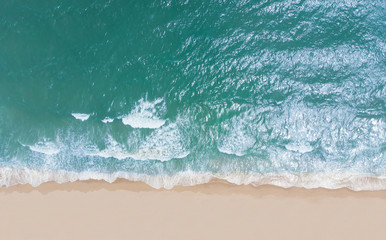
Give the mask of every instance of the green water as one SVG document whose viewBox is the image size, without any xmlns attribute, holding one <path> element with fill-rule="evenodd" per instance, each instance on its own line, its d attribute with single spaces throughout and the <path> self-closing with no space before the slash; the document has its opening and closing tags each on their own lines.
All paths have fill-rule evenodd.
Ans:
<svg viewBox="0 0 386 240">
<path fill-rule="evenodd" d="M 66 1 L 60 0 L 14 1 L 4 1 L 0 7 L 0 167 L 0 185 L 10 185 L 9 176 L 14 176 L 18 170 L 50 171 L 89 174 L 118 175 L 130 179 L 134 176 L 171 176 L 177 178 L 182 174 L 189 174 L 191 181 L 198 174 L 226 178 L 230 176 L 284 176 L 302 174 L 320 174 L 350 177 L 363 175 L 385 179 L 386 165 L 386 88 L 386 5 L 384 1 L 177 1 Z M 322 177 L 312 187 L 326 186 Z"/>
</svg>

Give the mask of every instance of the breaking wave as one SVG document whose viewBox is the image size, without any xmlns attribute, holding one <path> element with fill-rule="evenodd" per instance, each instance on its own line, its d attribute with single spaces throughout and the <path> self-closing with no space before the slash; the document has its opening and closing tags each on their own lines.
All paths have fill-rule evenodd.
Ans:
<svg viewBox="0 0 386 240">
<path fill-rule="evenodd" d="M 72 113 L 71 115 L 76 119 L 77 119 L 83 122 L 84 121 L 88 120 L 90 116 L 90 114 L 80 113 Z"/>
<path fill-rule="evenodd" d="M 40 141 L 32 145 L 20 144 L 23 146 L 28 147 L 31 151 L 44 154 L 47 155 L 54 155 L 59 153 L 60 151 L 59 147 L 55 143 L 48 140 L 42 140 L 44 141 Z"/>
<path fill-rule="evenodd" d="M 157 99 L 151 102 L 147 101 L 143 99 L 140 99 L 133 110 L 127 115 L 121 117 L 123 124 L 128 125 L 134 128 L 149 128 L 151 129 L 158 128 L 165 124 L 165 120 L 159 118 L 157 110 L 164 110 L 163 99 Z"/>
</svg>

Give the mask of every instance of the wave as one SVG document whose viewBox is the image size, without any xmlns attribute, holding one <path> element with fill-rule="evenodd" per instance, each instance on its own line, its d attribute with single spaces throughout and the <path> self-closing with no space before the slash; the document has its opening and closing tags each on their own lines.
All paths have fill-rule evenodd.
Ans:
<svg viewBox="0 0 386 240">
<path fill-rule="evenodd" d="M 139 145 L 138 149 L 132 151 L 128 151 L 124 146 L 116 141 L 113 137 L 109 136 L 106 142 L 106 148 L 102 150 L 96 149 L 86 155 L 97 156 L 105 158 L 114 158 L 120 160 L 130 158 L 143 161 L 147 160 L 151 160 L 168 161 L 172 159 L 180 158 L 184 158 L 189 155 L 190 152 L 185 148 L 182 142 L 181 137 L 180 131 L 175 123 L 171 123 L 156 130 L 151 134 L 147 137 L 143 143 Z"/>
<path fill-rule="evenodd" d="M 251 174 L 221 173 L 217 174 L 213 173 L 186 171 L 171 175 L 149 175 L 123 172 L 105 173 L 93 172 L 89 171 L 85 172 L 72 172 L 62 171 L 40 170 L 25 168 L 20 169 L 4 167 L 0 169 L 0 187 L 7 187 L 19 184 L 30 184 L 35 187 L 43 183 L 52 181 L 60 183 L 88 180 L 102 180 L 111 183 L 119 179 L 125 179 L 130 181 L 143 182 L 154 188 L 159 189 L 161 188 L 170 189 L 176 186 L 192 186 L 207 183 L 213 180 L 221 180 L 238 185 L 251 185 L 256 187 L 262 185 L 272 185 L 285 188 L 298 187 L 309 189 L 318 188 L 334 189 L 343 188 L 348 188 L 355 191 L 368 190 L 386 190 L 386 175 L 376 176 L 361 175 L 344 173 L 326 173 L 304 174 Z"/>
<path fill-rule="evenodd" d="M 115 120 L 114 119 L 107 117 L 105 118 L 102 120 L 100 120 L 104 123 L 111 123 Z"/>
<path fill-rule="evenodd" d="M 28 147 L 31 151 L 40 153 L 48 155 L 55 155 L 59 153 L 60 151 L 60 150 L 56 144 L 52 142 L 43 140 L 45 141 L 42 141 L 35 143 L 37 144 L 31 145 L 22 144 L 22 146 Z"/>
<path fill-rule="evenodd" d="M 248 149 L 250 149 L 255 144 L 256 140 L 253 136 L 249 135 L 243 131 L 240 127 L 235 127 L 232 131 L 222 138 L 219 141 L 217 148 L 220 152 L 225 153 L 230 155 L 243 156 L 247 154 Z"/>
<path fill-rule="evenodd" d="M 138 150 L 133 157 L 138 160 L 157 159 L 162 161 L 166 161 L 170 160 L 174 158 L 184 158 L 189 155 L 189 151 L 185 146 L 185 144 L 182 139 L 182 135 L 176 123 L 171 123 L 158 129 L 148 136 L 144 142 L 140 146 Z"/>
<path fill-rule="evenodd" d="M 252 120 L 251 113 L 255 118 L 257 114 L 252 111 L 248 111 L 238 116 L 236 116 L 227 121 L 222 124 L 222 127 L 225 133 L 220 138 L 218 142 L 217 148 L 220 152 L 232 155 L 241 156 L 246 155 L 249 149 L 253 147 L 256 142 L 256 140 L 249 128 L 250 125 L 252 125 L 251 118 Z"/>
<path fill-rule="evenodd" d="M 140 99 L 133 110 L 127 115 L 119 117 L 122 119 L 122 124 L 129 125 L 134 128 L 148 128 L 152 129 L 159 128 L 164 125 L 166 121 L 157 116 L 157 109 L 162 111 L 165 107 L 163 103 L 163 99 L 160 98 L 150 102 L 143 99 Z"/>
<path fill-rule="evenodd" d="M 89 156 L 96 156 L 104 158 L 114 158 L 118 160 L 131 159 L 143 161 L 151 160 L 166 161 L 173 159 L 179 159 L 187 157 L 190 153 L 188 146 L 189 142 L 181 131 L 182 120 L 179 119 L 175 122 L 171 122 L 157 129 L 153 130 L 145 138 L 141 138 L 135 133 L 126 138 L 127 144 L 118 141 L 109 134 L 102 138 L 104 147 L 99 146 L 85 136 L 80 134 L 73 134 L 73 131 L 66 134 L 58 133 L 54 141 L 47 138 L 43 138 L 36 142 L 31 144 L 19 143 L 24 147 L 28 148 L 32 152 L 44 154 L 54 163 L 60 164 L 63 158 L 83 158 Z M 33 165 L 33 155 L 27 158 L 30 158 Z"/>
<path fill-rule="evenodd" d="M 82 122 L 88 120 L 90 116 L 90 114 L 78 113 L 72 113 L 71 115 L 75 118 L 82 121 Z"/>
</svg>

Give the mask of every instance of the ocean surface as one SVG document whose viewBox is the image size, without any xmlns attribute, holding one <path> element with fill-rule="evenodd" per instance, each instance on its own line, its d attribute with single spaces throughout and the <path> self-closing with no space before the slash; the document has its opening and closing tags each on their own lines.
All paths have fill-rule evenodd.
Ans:
<svg viewBox="0 0 386 240">
<path fill-rule="evenodd" d="M 0 8 L 0 187 L 29 183 L 35 186 L 47 181 L 62 182 L 91 179 L 102 179 L 111 182 L 118 178 L 144 182 L 156 188 L 170 188 L 176 185 L 195 185 L 218 179 L 238 184 L 271 184 L 284 187 L 329 188 L 347 187 L 356 190 L 378 190 L 386 188 L 386 1 L 318 0 L 289 1 L 153 0 L 46 0 L 26 1 L 8 0 L 2 2 Z"/>
</svg>

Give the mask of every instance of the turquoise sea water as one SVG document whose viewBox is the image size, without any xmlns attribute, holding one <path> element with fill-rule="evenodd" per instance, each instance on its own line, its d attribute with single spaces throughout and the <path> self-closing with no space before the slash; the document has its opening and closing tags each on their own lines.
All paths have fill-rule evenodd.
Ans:
<svg viewBox="0 0 386 240">
<path fill-rule="evenodd" d="M 92 0 L 46 0 L 26 1 L 6 0 L 0 5 L 0 186 L 7 186 L 22 183 L 38 184 L 53 180 L 61 182 L 83 179 L 102 179 L 113 181 L 118 177 L 145 182 L 157 188 L 204 183 L 215 177 L 239 184 L 271 184 L 285 186 L 367 189 L 386 189 L 386 2 L 338 0 L 326 1 L 220 1 Z"/>
</svg>

